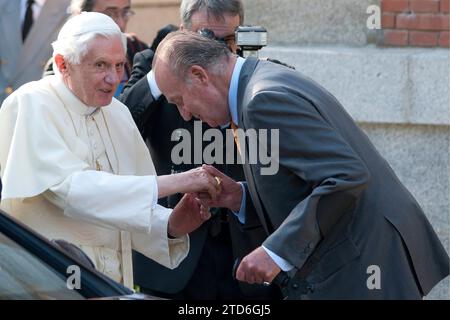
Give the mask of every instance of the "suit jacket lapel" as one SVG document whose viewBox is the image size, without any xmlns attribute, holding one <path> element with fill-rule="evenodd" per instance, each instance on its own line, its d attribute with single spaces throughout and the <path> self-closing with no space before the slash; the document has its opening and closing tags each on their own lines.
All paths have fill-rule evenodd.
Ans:
<svg viewBox="0 0 450 320">
<path fill-rule="evenodd" d="M 47 39 L 55 34 L 56 30 L 62 25 L 64 18 L 68 15 L 67 8 L 62 7 L 58 0 L 47 0 L 45 3 L 40 15 L 33 25 L 28 36 L 25 41 L 21 56 L 22 63 L 19 65 L 17 74 L 19 74 L 28 67 L 29 63 L 33 61 L 37 54 L 46 43 L 48 43 Z"/>
<path fill-rule="evenodd" d="M 254 176 L 251 165 L 247 162 L 249 161 L 248 146 L 249 145 L 245 144 L 245 151 L 241 147 L 241 152 L 245 152 L 245 163 L 243 163 L 243 167 L 248 187 L 255 209 L 262 224 L 267 234 L 270 234 L 272 231 L 270 227 L 270 221 L 267 221 L 264 208 L 259 196 L 256 186 Z M 243 105 L 244 93 L 250 78 L 258 62 L 255 58 L 248 58 L 244 65 L 243 65 L 239 79 L 238 92 L 238 103 L 237 107 L 238 111 L 238 127 L 246 130 L 245 125 L 243 119 L 243 109 L 245 106 Z"/>
<path fill-rule="evenodd" d="M 6 54 L 2 54 L 2 58 L 6 60 L 2 72 L 10 71 L 13 74 L 9 75 L 5 74 L 6 78 L 10 78 L 15 73 L 18 59 L 19 59 L 18 52 L 21 52 L 22 46 L 20 19 L 20 1 L 0 0 L 0 35 L 2 35 L 2 51 L 6 48 Z"/>
</svg>

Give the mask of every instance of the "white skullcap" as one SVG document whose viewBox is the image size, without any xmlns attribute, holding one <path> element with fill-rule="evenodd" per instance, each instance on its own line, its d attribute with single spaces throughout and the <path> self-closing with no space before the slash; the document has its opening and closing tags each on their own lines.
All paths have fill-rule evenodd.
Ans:
<svg viewBox="0 0 450 320">
<path fill-rule="evenodd" d="M 82 12 L 82 13 L 71 18 L 64 24 L 60 31 L 58 35 L 58 40 L 66 38 L 75 37 L 93 32 L 105 32 L 112 33 L 116 32 L 121 35 L 121 31 L 119 27 L 112 18 L 104 14 L 96 12 Z"/>
</svg>

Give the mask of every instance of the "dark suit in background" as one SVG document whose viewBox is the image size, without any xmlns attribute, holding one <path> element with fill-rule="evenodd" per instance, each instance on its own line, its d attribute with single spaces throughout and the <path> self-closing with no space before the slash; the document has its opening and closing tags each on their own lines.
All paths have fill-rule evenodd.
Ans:
<svg viewBox="0 0 450 320">
<path fill-rule="evenodd" d="M 267 235 L 259 222 L 251 226 L 248 231 L 244 231 L 233 214 L 223 209 L 215 211 L 215 216 L 190 235 L 190 253 L 176 270 L 167 269 L 138 253 L 133 252 L 134 280 L 137 285 L 158 294 L 165 293 L 172 298 L 211 299 L 274 298 L 272 289 L 256 285 L 251 286 L 238 282 L 232 278 L 232 266 L 235 257 L 242 257 L 258 246 Z M 132 74 L 130 79 L 119 99 L 129 108 L 134 119 L 149 148 L 158 175 L 162 175 L 185 171 L 198 166 L 194 164 L 186 164 L 176 165 L 172 163 L 171 156 L 172 148 L 180 142 L 171 140 L 172 132 L 179 129 L 187 129 L 194 138 L 194 121 L 184 121 L 180 115 L 175 105 L 169 104 L 163 95 L 156 102 L 151 94 L 146 74 L 150 71 L 153 55 L 152 50 L 145 50 L 135 55 Z M 242 165 L 215 165 L 218 169 L 237 180 L 243 180 Z M 171 197 L 159 200 L 161 205 L 174 207 L 178 199 Z M 203 124 L 203 131 L 209 128 L 206 124 Z"/>
<path fill-rule="evenodd" d="M 387 163 L 334 97 L 312 81 L 289 69 L 270 63 L 247 59 L 240 73 L 238 95 L 238 126 L 244 129 L 279 129 L 279 172 L 275 175 L 260 175 L 261 164 L 243 165 L 250 195 L 257 209 L 246 211 L 248 222 L 260 219 L 270 235 L 263 245 L 299 269 L 288 289 L 291 298 L 324 299 L 415 299 L 427 294 L 438 282 L 449 274 L 449 257 L 417 202 L 400 181 Z M 381 288 L 370 290 L 366 283 L 371 274 L 370 266 L 380 267 Z"/>
</svg>

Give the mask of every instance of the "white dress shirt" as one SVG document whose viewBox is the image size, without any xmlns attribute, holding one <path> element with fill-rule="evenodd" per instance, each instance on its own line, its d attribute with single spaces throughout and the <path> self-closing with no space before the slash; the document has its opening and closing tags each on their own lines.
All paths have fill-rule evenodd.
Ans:
<svg viewBox="0 0 450 320">
<path fill-rule="evenodd" d="M 155 77 L 153 70 L 151 70 L 147 75 L 147 79 L 150 89 L 152 95 L 155 100 L 157 100 L 162 94 L 156 82 Z"/>
</svg>

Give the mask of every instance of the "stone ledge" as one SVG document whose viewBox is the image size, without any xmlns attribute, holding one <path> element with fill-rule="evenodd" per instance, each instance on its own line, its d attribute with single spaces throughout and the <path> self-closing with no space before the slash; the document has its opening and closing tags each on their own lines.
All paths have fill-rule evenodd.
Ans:
<svg viewBox="0 0 450 320">
<path fill-rule="evenodd" d="M 380 30 L 368 30 L 367 25 L 367 20 L 369 16 L 366 12 L 369 5 L 380 5 L 380 0 L 340 0 L 336 1 L 328 0 L 243 0 L 245 9 L 245 23 L 260 25 L 268 29 L 270 42 L 280 45 L 291 44 L 303 45 L 314 44 L 343 44 L 351 46 L 364 46 L 375 41 Z"/>
<path fill-rule="evenodd" d="M 439 125 L 450 125 L 450 51 L 446 49 L 414 49 L 378 48 L 374 46 L 367 46 L 362 48 L 344 47 L 269 47 L 263 49 L 259 56 L 275 58 L 292 65 L 299 71 L 316 81 L 336 96 L 356 121 L 372 123 L 426 124 Z"/>
</svg>

